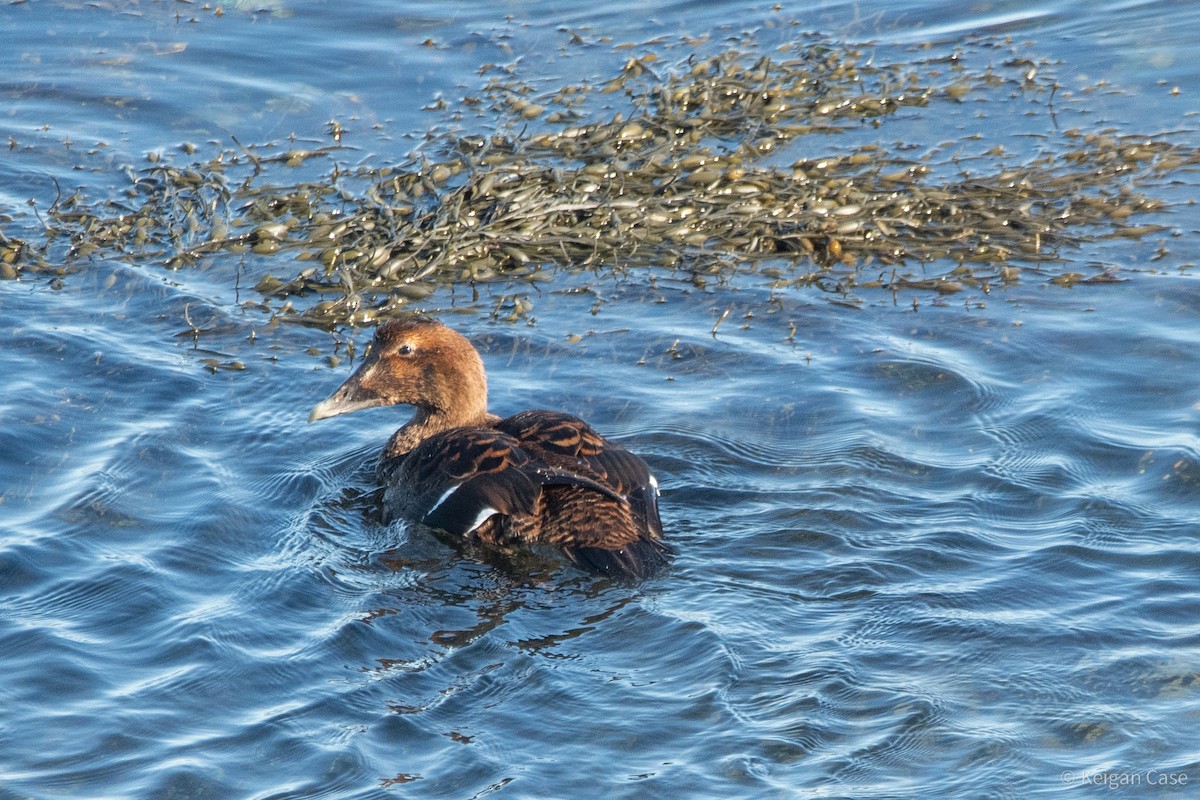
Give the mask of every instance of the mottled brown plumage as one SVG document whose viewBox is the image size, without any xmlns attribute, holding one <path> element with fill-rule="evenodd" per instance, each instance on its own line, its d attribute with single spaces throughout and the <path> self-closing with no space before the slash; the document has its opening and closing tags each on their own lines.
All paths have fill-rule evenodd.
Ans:
<svg viewBox="0 0 1200 800">
<path fill-rule="evenodd" d="M 518 542 L 549 544 L 560 549 L 575 563 L 606 573 L 638 578 L 652 575 L 668 558 L 657 507 L 658 485 L 640 458 L 601 436 L 582 420 L 558 411 L 526 411 L 504 419 L 488 413 L 485 371 L 476 350 L 464 337 L 433 319 L 415 317 L 385 322 L 377 330 L 371 350 L 355 372 L 329 398 L 312 409 L 310 421 L 371 407 L 399 404 L 413 405 L 414 416 L 391 437 L 381 456 L 377 474 L 384 487 L 384 512 L 389 518 L 402 517 L 454 534 L 502 545 Z"/>
</svg>

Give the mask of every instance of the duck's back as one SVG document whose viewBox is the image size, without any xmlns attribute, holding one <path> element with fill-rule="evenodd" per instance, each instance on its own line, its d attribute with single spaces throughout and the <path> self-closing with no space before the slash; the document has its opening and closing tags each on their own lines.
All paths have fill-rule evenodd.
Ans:
<svg viewBox="0 0 1200 800">
<path fill-rule="evenodd" d="M 578 564 L 610 574 L 642 578 L 654 573 L 665 561 L 670 552 L 662 540 L 662 528 L 657 506 L 657 483 L 641 459 L 600 436 L 581 419 L 558 412 L 529 410 L 500 421 L 493 427 L 456 428 L 433 435 L 401 459 L 380 466 L 385 482 L 385 513 L 405 517 L 454 534 L 501 544 L 513 541 L 539 542 L 555 546 Z"/>
<path fill-rule="evenodd" d="M 604 439 L 585 422 L 574 416 L 555 411 L 527 411 L 510 417 L 497 424 L 497 429 L 510 434 L 547 463 L 585 476 L 609 488 L 630 506 L 633 525 L 651 538 L 660 540 L 663 535 L 657 504 L 658 483 L 642 459 L 618 445 Z"/>
</svg>

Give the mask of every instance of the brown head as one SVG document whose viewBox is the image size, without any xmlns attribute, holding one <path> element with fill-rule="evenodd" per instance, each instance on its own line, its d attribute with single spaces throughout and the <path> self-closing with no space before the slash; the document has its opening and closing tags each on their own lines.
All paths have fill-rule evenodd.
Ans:
<svg viewBox="0 0 1200 800">
<path fill-rule="evenodd" d="M 327 399 L 314 407 L 309 417 L 309 422 L 372 407 L 406 404 L 417 408 L 413 419 L 405 428 L 420 427 L 418 439 L 451 427 L 485 424 L 491 419 L 487 412 L 487 389 L 484 368 L 478 353 L 466 338 L 437 321 L 426 317 L 411 317 L 386 321 L 377 328 L 371 348 L 353 374 Z"/>
</svg>

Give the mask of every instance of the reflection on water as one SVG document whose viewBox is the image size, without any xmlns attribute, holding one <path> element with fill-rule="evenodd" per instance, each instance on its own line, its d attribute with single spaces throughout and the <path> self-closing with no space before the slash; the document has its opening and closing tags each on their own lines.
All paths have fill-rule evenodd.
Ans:
<svg viewBox="0 0 1200 800">
<path fill-rule="evenodd" d="M 854 310 L 799 291 L 774 296 L 752 284 L 698 288 L 666 273 L 653 291 L 625 278 L 597 284 L 597 298 L 543 288 L 531 324 L 498 324 L 483 314 L 445 314 L 480 346 L 489 370 L 494 410 L 566 408 L 640 452 L 663 480 L 663 518 L 678 554 L 663 576 L 635 588 L 586 575 L 543 553 L 506 557 L 379 521 L 370 460 L 404 413 L 383 409 L 307 427 L 303 416 L 350 367 L 328 364 L 334 338 L 321 331 L 271 324 L 218 274 L 156 271 L 107 262 L 57 281 L 0 282 L 0 419 L 0 764 L 6 797 L 576 797 L 1032 797 L 1138 778 L 1126 796 L 1187 797 L 1200 772 L 1191 738 L 1197 707 L 1200 445 L 1195 225 L 1178 214 L 1178 235 L 1143 244 L 1111 241 L 1081 259 L 1164 269 L 1112 285 L 1065 288 L 1029 282 L 967 302 L 876 296 Z M 168 34 L 180 38 L 306 30 L 323 63 L 391 16 L 373 5 L 329 43 L 319 4 L 293 4 L 290 16 L 215 17 Z M 115 35 L 130 30 L 102 8 L 25 3 L 1 14 L 9 31 L 44 5 L 82 16 Z M 433 22 L 419 36 L 461 43 L 491 12 L 473 7 L 465 22 Z M 35 155 L 0 161 L 26 187 L 65 169 Z M 1055 4 L 1029 6 L 1032 34 L 1080 15 Z M 123 147 L 136 152 L 173 140 L 144 120 Z M 1160 25 L 1146 6 L 1099 14 L 1112 25 Z M 480 55 L 458 55 L 444 79 L 465 81 Z M 632 25 L 609 10 L 561 23 Z M 1144 109 L 1144 97 L 1104 98 L 1102 106 Z M 1065 42 L 1063 59 L 1097 57 Z M 206 358 L 245 368 L 210 370 Z M 1039 46 L 1055 51 L 1054 27 Z M 1081 17 L 1080 36 L 1100 23 Z M 207 331 L 193 340 L 187 318 Z"/>
</svg>

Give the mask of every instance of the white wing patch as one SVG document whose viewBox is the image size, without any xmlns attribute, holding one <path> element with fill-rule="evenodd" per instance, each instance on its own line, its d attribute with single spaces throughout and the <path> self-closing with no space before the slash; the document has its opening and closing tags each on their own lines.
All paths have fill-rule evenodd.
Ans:
<svg viewBox="0 0 1200 800">
<path fill-rule="evenodd" d="M 461 483 L 452 486 L 445 491 L 425 514 L 421 521 L 424 522 L 428 520 L 440 506 L 444 504 L 462 485 Z M 471 523 L 467 529 L 468 533 L 476 529 L 492 516 L 500 512 L 496 509 L 485 505 L 480 511 L 476 517 Z"/>
<path fill-rule="evenodd" d="M 430 516 L 463 484 L 456 484 L 453 485 L 443 493 L 426 513 L 424 517 L 426 519 Z"/>
<path fill-rule="evenodd" d="M 470 532 L 476 529 L 492 516 L 499 512 L 496 509 L 489 507 L 484 507 L 471 524 L 469 528 Z"/>
</svg>

